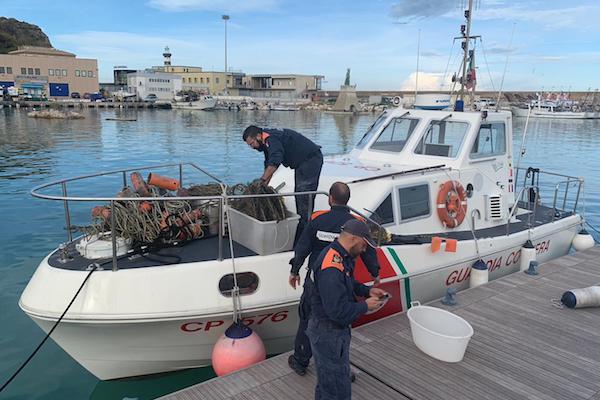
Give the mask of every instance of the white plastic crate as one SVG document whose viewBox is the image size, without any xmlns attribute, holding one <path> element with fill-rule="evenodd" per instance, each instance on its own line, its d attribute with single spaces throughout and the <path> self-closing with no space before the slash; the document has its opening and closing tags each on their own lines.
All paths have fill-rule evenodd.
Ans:
<svg viewBox="0 0 600 400">
<path fill-rule="evenodd" d="M 287 219 L 280 221 L 260 221 L 256 219 L 230 207 L 228 211 L 229 215 L 229 231 L 232 236 L 233 240 L 237 242 L 260 255 L 267 255 L 292 250 L 294 239 L 300 216 L 287 211 Z"/>
</svg>

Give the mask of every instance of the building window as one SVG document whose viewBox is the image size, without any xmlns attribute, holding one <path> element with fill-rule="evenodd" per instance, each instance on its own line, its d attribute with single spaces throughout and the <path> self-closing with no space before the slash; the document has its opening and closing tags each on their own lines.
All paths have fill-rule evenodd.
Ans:
<svg viewBox="0 0 600 400">
<path fill-rule="evenodd" d="M 217 77 L 218 78 L 214 78 L 216 79 L 216 83 L 219 84 L 219 78 Z"/>
<path fill-rule="evenodd" d="M 279 81 L 275 82 L 278 84 L 275 86 L 280 86 L 280 82 Z"/>
<path fill-rule="evenodd" d="M 65 77 L 67 76 L 67 71 L 68 70 L 64 69 L 62 71 L 62 76 L 66 76 Z"/>
<path fill-rule="evenodd" d="M 28 71 L 28 75 L 34 75 L 34 69 L 32 68 L 28 68 L 27 71 Z"/>
<path fill-rule="evenodd" d="M 27 73 L 27 69 L 22 67 L 21 68 L 21 73 L 22 75 L 26 75 Z"/>
<path fill-rule="evenodd" d="M 1 67 L 0 65 L 0 73 L 3 74 L 5 73 L 5 67 Z"/>
<path fill-rule="evenodd" d="M 35 75 L 41 75 L 41 72 L 39 68 L 35 68 Z"/>
<path fill-rule="evenodd" d="M 48 71 L 48 75 L 50 76 L 54 76 L 54 71 L 53 69 L 49 69 Z"/>
<path fill-rule="evenodd" d="M 201 84 L 202 83 L 204 83 L 204 79 L 202 76 L 200 79 Z"/>
<path fill-rule="evenodd" d="M 194 83 L 198 83 L 198 81 L 197 77 L 194 77 Z"/>
<path fill-rule="evenodd" d="M 81 70 L 81 77 L 86 77 L 86 71 L 85 70 Z"/>
<path fill-rule="evenodd" d="M 7 74 L 11 74 L 13 73 L 12 71 L 12 67 L 7 67 L 6 70 Z"/>
<path fill-rule="evenodd" d="M 429 188 L 428 183 L 416 186 L 408 187 L 399 189 L 400 217 L 402 221 L 419 217 L 429 215 L 430 211 L 429 202 Z"/>
<path fill-rule="evenodd" d="M 227 85 L 231 84 L 230 83 L 230 81 L 228 78 L 226 82 L 227 82 Z"/>
<path fill-rule="evenodd" d="M 75 75 L 76 77 L 80 77 L 80 70 L 75 70 Z"/>
<path fill-rule="evenodd" d="M 210 79 L 208 76 L 206 79 L 206 83 L 210 83 Z"/>
<path fill-rule="evenodd" d="M 61 74 L 61 70 L 59 69 L 55 69 L 54 72 L 55 70 L 55 75 L 58 76 L 62 75 Z"/>
</svg>

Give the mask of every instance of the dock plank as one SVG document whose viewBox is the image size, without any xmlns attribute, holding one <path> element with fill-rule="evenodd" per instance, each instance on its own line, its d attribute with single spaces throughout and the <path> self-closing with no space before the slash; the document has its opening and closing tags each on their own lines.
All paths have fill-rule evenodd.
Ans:
<svg viewBox="0 0 600 400">
<path fill-rule="evenodd" d="M 463 360 L 458 363 L 445 363 L 425 355 L 414 345 L 407 314 L 394 315 L 354 329 L 351 345 L 351 363 L 359 378 L 353 387 L 353 399 L 445 400 L 450 398 L 470 400 L 489 399 L 600 400 L 600 308 L 576 309 L 560 308 L 553 304 L 566 290 L 585 287 L 600 283 L 600 246 L 589 250 L 562 257 L 540 266 L 538 275 L 532 276 L 517 272 L 482 286 L 457 293 L 457 306 L 447 306 L 435 301 L 428 305 L 448 310 L 466 319 L 474 327 L 474 333 Z M 201 383 L 164 397 L 170 400 L 227 400 L 231 399 L 258 400 L 280 399 L 303 400 L 313 398 L 316 379 L 314 366 L 309 367 L 307 375 L 300 377 L 287 368 L 287 359 L 289 352 L 233 374 Z"/>
</svg>

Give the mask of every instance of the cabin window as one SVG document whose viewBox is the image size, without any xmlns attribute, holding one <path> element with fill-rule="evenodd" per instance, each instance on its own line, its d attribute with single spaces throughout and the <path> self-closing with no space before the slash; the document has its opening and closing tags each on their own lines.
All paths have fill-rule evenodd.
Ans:
<svg viewBox="0 0 600 400">
<path fill-rule="evenodd" d="M 401 152 L 407 141 L 413 132 L 419 121 L 418 119 L 400 118 L 394 118 L 383 130 L 377 139 L 370 148 L 374 150 L 377 150 L 393 152 Z"/>
<path fill-rule="evenodd" d="M 259 278 L 255 273 L 251 272 L 242 272 L 236 274 L 239 291 L 240 295 L 248 295 L 253 293 L 257 290 L 259 282 Z M 234 281 L 233 274 L 227 274 L 222 277 L 219 282 L 219 289 L 222 295 L 226 297 L 231 297 L 234 285 Z"/>
<path fill-rule="evenodd" d="M 357 144 L 356 147 L 360 149 L 365 147 L 365 146 L 371 139 L 379 130 L 386 120 L 387 118 L 387 112 L 385 112 L 380 115 L 370 127 Z"/>
<path fill-rule="evenodd" d="M 487 124 L 482 124 L 481 126 L 473 147 L 471 151 L 471 157 L 474 158 L 506 154 L 506 144 L 505 123 L 489 123 Z"/>
<path fill-rule="evenodd" d="M 400 209 L 400 217 L 402 221 L 424 216 L 428 216 L 430 213 L 430 207 L 429 202 L 430 198 L 429 193 L 429 184 L 422 184 L 420 185 L 400 188 L 398 191 L 399 195 Z"/>
<path fill-rule="evenodd" d="M 392 197 L 391 192 L 385 199 L 377 208 L 373 213 L 371 217 L 372 219 L 381 225 L 385 225 L 387 224 L 394 223 L 393 208 L 392 201 Z"/>
<path fill-rule="evenodd" d="M 463 141 L 466 135 L 469 126 L 467 122 L 445 121 L 437 121 L 433 120 L 430 124 L 421 140 L 419 142 L 415 150 L 416 155 L 417 154 L 455 158 L 458 154 Z"/>
</svg>

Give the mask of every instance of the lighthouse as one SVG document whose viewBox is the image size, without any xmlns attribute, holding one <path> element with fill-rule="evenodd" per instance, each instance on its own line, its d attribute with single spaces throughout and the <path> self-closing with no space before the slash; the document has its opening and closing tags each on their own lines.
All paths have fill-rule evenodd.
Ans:
<svg viewBox="0 0 600 400">
<path fill-rule="evenodd" d="M 172 55 L 168 46 L 166 46 L 163 53 L 164 61 L 164 66 L 171 66 L 171 55 Z"/>
</svg>

